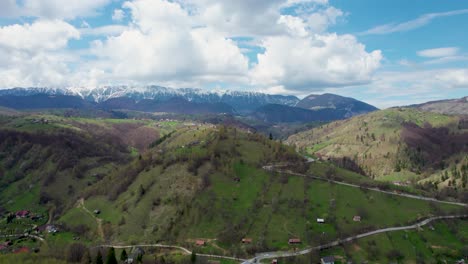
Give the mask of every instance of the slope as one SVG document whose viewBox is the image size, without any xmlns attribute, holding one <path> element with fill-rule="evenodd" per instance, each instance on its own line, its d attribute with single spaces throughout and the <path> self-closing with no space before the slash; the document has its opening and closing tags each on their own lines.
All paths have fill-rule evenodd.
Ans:
<svg viewBox="0 0 468 264">
<path fill-rule="evenodd" d="M 466 189 L 466 179 L 468 158 L 466 156 L 466 144 L 468 136 L 466 129 L 460 125 L 461 119 L 455 116 L 449 116 L 410 109 L 399 108 L 374 112 L 366 115 L 358 116 L 348 120 L 331 123 L 324 126 L 294 135 L 288 139 L 287 143 L 294 145 L 302 152 L 309 153 L 325 159 L 332 159 L 344 166 L 365 174 L 375 179 L 385 181 L 391 181 L 397 184 L 407 184 L 406 180 L 415 183 L 424 183 L 429 179 L 438 187 L 443 187 L 449 185 L 460 186 Z"/>
</svg>

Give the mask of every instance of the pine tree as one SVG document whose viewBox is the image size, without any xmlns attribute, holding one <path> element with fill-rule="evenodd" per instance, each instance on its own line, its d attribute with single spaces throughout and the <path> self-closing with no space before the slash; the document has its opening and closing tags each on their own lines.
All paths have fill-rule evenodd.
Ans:
<svg viewBox="0 0 468 264">
<path fill-rule="evenodd" d="M 128 257 L 127 253 L 125 249 L 122 250 L 124 251 L 122 251 L 120 256 L 120 260 L 124 262 L 128 259 Z"/>
<path fill-rule="evenodd" d="M 108 252 L 106 262 L 106 264 L 118 264 L 115 254 L 115 249 L 112 247 L 111 247 Z"/>
<path fill-rule="evenodd" d="M 196 263 L 196 257 L 197 257 L 195 252 L 193 250 L 191 256 L 191 261 L 192 263 Z"/>
<path fill-rule="evenodd" d="M 103 262 L 102 255 L 100 250 L 98 250 L 96 258 L 96 264 L 103 264 Z"/>
</svg>

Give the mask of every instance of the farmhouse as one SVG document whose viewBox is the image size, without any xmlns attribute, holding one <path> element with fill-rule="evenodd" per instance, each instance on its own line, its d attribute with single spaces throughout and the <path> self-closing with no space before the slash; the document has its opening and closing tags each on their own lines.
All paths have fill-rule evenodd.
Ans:
<svg viewBox="0 0 468 264">
<path fill-rule="evenodd" d="M 332 256 L 326 256 L 322 258 L 321 259 L 321 264 L 334 264 L 334 257 Z"/>
<path fill-rule="evenodd" d="M 317 218 L 316 222 L 317 220 L 317 223 L 325 223 L 325 219 L 321 218 Z"/>
<path fill-rule="evenodd" d="M 289 239 L 288 243 L 291 244 L 300 244 L 301 242 L 302 241 L 298 238 L 293 238 Z"/>
<path fill-rule="evenodd" d="M 361 216 L 356 215 L 353 217 L 353 221 L 356 222 L 360 222 L 361 220 Z"/>
<path fill-rule="evenodd" d="M 252 242 L 252 238 L 243 238 L 242 241 L 243 244 L 251 244 Z"/>
</svg>

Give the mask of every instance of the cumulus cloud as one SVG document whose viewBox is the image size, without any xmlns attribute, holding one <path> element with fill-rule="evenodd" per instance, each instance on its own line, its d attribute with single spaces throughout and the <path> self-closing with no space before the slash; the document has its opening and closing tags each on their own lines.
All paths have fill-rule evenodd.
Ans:
<svg viewBox="0 0 468 264">
<path fill-rule="evenodd" d="M 36 85 L 65 85 L 110 83 L 145 83 L 172 84 L 176 86 L 203 86 L 208 83 L 219 82 L 249 86 L 253 89 L 266 89 L 296 93 L 318 90 L 328 87 L 340 87 L 368 83 L 379 66 L 382 56 L 380 51 L 366 51 L 364 46 L 354 36 L 327 33 L 328 28 L 345 15 L 342 11 L 333 7 L 325 0 L 234 0 L 128 0 L 111 14 L 115 21 L 120 21 L 125 14 L 129 19 L 128 24 L 114 24 L 97 27 L 87 26 L 77 29 L 63 20 L 93 15 L 112 0 L 94 0 L 68 1 L 65 6 L 60 0 L 25 0 L 21 2 L 6 0 L 11 10 L 21 6 L 22 15 L 40 17 L 33 23 L 7 26 L 0 29 L 0 57 L 13 66 L 7 67 L 0 62 L 0 84 L 19 85 L 23 82 L 23 86 Z M 257 57 L 259 63 L 254 63 L 242 54 L 243 43 L 233 41 L 235 36 L 250 39 L 249 48 L 262 51 Z M 88 48 L 72 52 L 67 46 L 69 40 L 98 36 Z M 284 7 L 297 12 L 282 13 Z M 27 62 L 28 56 L 34 59 Z"/>
<path fill-rule="evenodd" d="M 17 24 L 8 26 L 0 27 L 0 47 L 12 49 L 35 51 L 40 50 L 54 50 L 62 48 L 67 44 L 69 39 L 78 39 L 80 36 L 78 30 L 71 25 L 60 20 L 39 20 L 31 24 L 25 24 L 21 25 Z"/>
<path fill-rule="evenodd" d="M 104 41 L 95 41 L 91 51 L 102 61 L 101 65 L 116 78 L 123 80 L 137 80 L 142 82 L 197 81 L 201 82 L 231 80 L 241 76 L 245 76 L 248 69 L 248 60 L 242 54 L 240 50 L 233 41 L 206 27 L 193 28 L 192 19 L 186 10 L 179 4 L 174 2 L 149 0 L 139 0 L 125 3 L 124 7 L 130 9 L 133 26 L 118 36 L 108 38 Z"/>
<path fill-rule="evenodd" d="M 264 40 L 263 45 L 266 49 L 265 54 L 258 54 L 258 64 L 252 69 L 251 74 L 253 84 L 275 86 L 281 85 L 291 90 L 311 91 L 318 90 L 328 87 L 336 87 L 356 85 L 370 82 L 374 71 L 379 67 L 382 56 L 380 50 L 366 52 L 364 45 L 360 43 L 351 35 L 324 34 L 326 35 L 315 35 L 306 38 L 276 37 L 271 37 Z"/>
<path fill-rule="evenodd" d="M 70 73 L 67 64 L 78 59 L 72 54 L 62 51 L 70 39 L 76 39 L 80 37 L 78 30 L 68 23 L 58 20 L 40 20 L 30 24 L 5 26 L 0 28 L 0 58 L 2 62 L 0 65 L 0 87 L 29 86 L 36 86 L 63 85 L 67 83 L 67 77 Z"/>
</svg>

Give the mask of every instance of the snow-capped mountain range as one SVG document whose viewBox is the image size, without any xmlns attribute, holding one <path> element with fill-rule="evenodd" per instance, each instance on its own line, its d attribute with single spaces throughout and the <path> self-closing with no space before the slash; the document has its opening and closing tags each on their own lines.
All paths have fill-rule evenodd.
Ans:
<svg viewBox="0 0 468 264">
<path fill-rule="evenodd" d="M 138 102 L 146 99 L 160 101 L 166 101 L 173 98 L 182 98 L 190 102 L 199 103 L 225 103 L 230 105 L 239 111 L 251 111 L 263 105 L 270 104 L 278 104 L 292 106 L 296 105 L 300 101 L 296 96 L 273 95 L 256 92 L 234 91 L 208 91 L 200 89 L 190 88 L 185 88 L 177 89 L 153 85 L 151 86 L 105 86 L 94 88 L 75 87 L 61 88 L 43 88 L 39 87 L 25 88 L 16 88 L 0 90 L 0 96 L 28 96 L 40 94 L 77 96 L 89 102 L 101 103 L 112 99 L 123 98 L 129 98 Z"/>
</svg>

